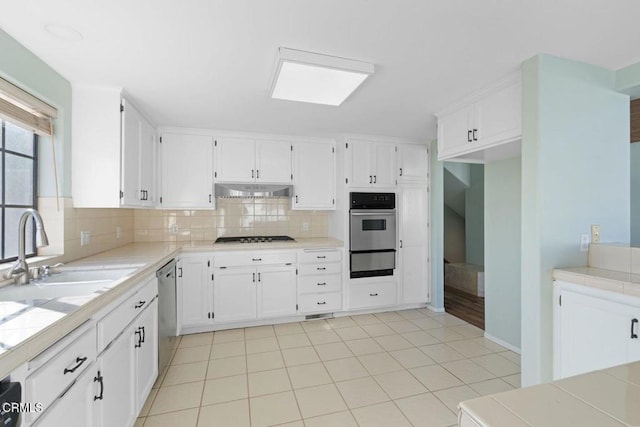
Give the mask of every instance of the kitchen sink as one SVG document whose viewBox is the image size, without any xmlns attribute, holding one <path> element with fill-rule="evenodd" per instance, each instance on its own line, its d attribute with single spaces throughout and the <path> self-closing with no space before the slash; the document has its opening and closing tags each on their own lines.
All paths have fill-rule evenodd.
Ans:
<svg viewBox="0 0 640 427">
<path fill-rule="evenodd" d="M 129 268 L 121 268 L 117 269 L 82 270 L 63 270 L 59 273 L 55 273 L 47 277 L 31 281 L 32 284 L 37 285 L 58 286 L 63 285 L 67 285 L 80 282 L 86 283 L 103 282 L 110 282 L 127 276 L 134 272 L 137 269 Z"/>
</svg>

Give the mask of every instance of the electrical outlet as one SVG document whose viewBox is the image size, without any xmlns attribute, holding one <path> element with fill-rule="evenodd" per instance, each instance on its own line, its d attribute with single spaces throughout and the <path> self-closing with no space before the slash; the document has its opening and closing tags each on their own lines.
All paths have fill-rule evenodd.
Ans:
<svg viewBox="0 0 640 427">
<path fill-rule="evenodd" d="M 593 225 L 591 225 L 591 242 L 594 243 L 599 243 L 600 241 L 600 229 L 599 225 L 595 224 Z"/>
<path fill-rule="evenodd" d="M 120 239 L 122 235 L 122 231 L 121 227 L 117 226 L 116 229 L 116 239 Z"/>
<path fill-rule="evenodd" d="M 174 234 L 178 234 L 179 229 L 177 224 L 173 224 L 171 227 L 171 233 Z"/>
<path fill-rule="evenodd" d="M 303 231 L 309 231 L 309 224 L 308 222 L 304 222 L 302 225 Z"/>
<path fill-rule="evenodd" d="M 588 252 L 590 240 L 590 235 L 588 234 L 583 234 L 581 235 L 580 246 L 580 251 L 583 252 Z"/>
<path fill-rule="evenodd" d="M 80 236 L 80 242 L 81 246 L 86 246 L 90 244 L 90 232 L 88 231 L 81 231 Z"/>
</svg>

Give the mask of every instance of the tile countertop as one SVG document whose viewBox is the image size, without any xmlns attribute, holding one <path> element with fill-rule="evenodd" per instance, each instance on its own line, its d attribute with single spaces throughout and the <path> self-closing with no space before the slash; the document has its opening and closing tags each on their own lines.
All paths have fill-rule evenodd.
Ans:
<svg viewBox="0 0 640 427">
<path fill-rule="evenodd" d="M 175 257 L 182 252 L 210 252 L 244 250 L 270 250 L 330 248 L 343 247 L 343 241 L 330 238 L 314 238 L 312 239 L 299 239 L 294 242 L 239 244 L 213 244 L 209 242 L 187 243 L 136 243 L 128 245 L 68 263 L 65 267 L 71 269 L 136 268 L 134 272 L 88 295 L 24 301 L 0 301 L 0 380 L 23 363 L 31 359 L 90 318 L 97 312 L 126 293 L 138 284 L 139 280 L 152 274 L 171 258 Z"/>
<path fill-rule="evenodd" d="M 469 426 L 500 427 L 541 426 L 549 427 L 562 426 L 600 427 L 619 426 L 636 426 L 640 424 L 640 361 L 592 372 L 544 384 L 487 396 L 459 403 L 459 425 L 463 427 Z"/>
<path fill-rule="evenodd" d="M 603 290 L 640 297 L 640 274 L 635 274 L 627 272 L 610 270 L 600 268 L 588 267 L 575 267 L 571 268 L 561 268 L 553 270 L 553 280 L 564 281 Z"/>
</svg>

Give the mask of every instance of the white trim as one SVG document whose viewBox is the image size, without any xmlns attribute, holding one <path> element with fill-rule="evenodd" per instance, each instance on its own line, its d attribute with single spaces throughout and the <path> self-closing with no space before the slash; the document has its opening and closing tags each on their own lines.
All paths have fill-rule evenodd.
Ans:
<svg viewBox="0 0 640 427">
<path fill-rule="evenodd" d="M 521 354 L 521 349 L 515 346 L 495 337 L 485 332 L 483 337 L 498 344 L 518 354 Z"/>
<path fill-rule="evenodd" d="M 429 304 L 425 307 L 428 309 L 433 312 L 438 313 L 444 313 L 445 311 L 444 307 L 435 307 Z"/>
</svg>

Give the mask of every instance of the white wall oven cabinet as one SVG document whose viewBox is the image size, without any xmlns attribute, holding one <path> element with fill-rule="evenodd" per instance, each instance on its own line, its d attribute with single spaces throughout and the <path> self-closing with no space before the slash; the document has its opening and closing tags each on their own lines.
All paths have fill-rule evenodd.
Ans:
<svg viewBox="0 0 640 427">
<path fill-rule="evenodd" d="M 190 209 L 215 209 L 215 199 L 213 195 L 213 155 L 214 141 L 211 136 L 188 134 L 162 133 L 160 146 L 161 154 L 161 185 L 160 204 L 161 208 Z"/>
<path fill-rule="evenodd" d="M 292 184 L 292 159 L 293 145 L 288 141 L 226 137 L 218 137 L 215 142 L 215 178 L 218 183 L 245 183 Z"/>
<path fill-rule="evenodd" d="M 331 142 L 296 142 L 293 146 L 293 174 L 294 194 L 292 205 L 293 210 L 331 210 L 335 210 L 336 186 L 335 178 L 336 174 L 335 143 Z"/>
<path fill-rule="evenodd" d="M 412 184 L 400 184 L 398 196 L 399 240 L 398 251 L 399 257 L 402 303 L 425 303 L 429 301 L 429 235 L 428 231 L 429 223 L 429 212 L 428 189 L 427 184 L 410 183 Z"/>
<path fill-rule="evenodd" d="M 396 186 L 396 144 L 387 142 L 380 142 L 354 138 L 348 138 L 345 143 L 348 161 L 347 162 L 349 171 L 348 184 L 353 187 L 392 188 Z"/>
<path fill-rule="evenodd" d="M 413 182 L 428 182 L 429 174 L 429 165 L 428 148 L 426 145 L 414 144 L 398 144 L 397 149 L 398 170 L 397 179 L 398 183 Z"/>
</svg>

